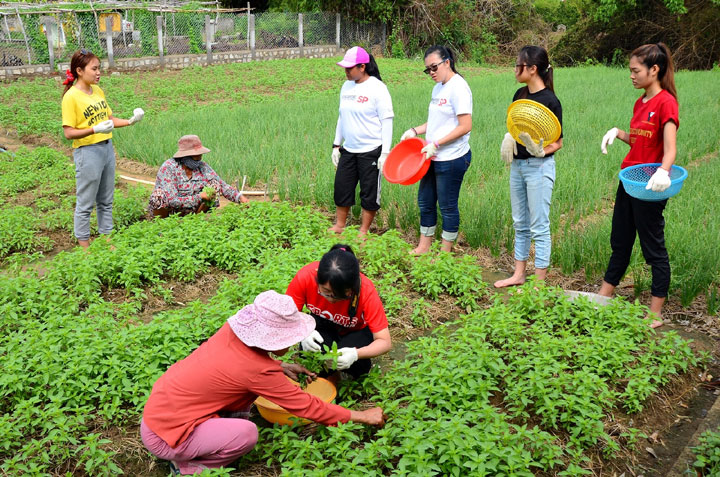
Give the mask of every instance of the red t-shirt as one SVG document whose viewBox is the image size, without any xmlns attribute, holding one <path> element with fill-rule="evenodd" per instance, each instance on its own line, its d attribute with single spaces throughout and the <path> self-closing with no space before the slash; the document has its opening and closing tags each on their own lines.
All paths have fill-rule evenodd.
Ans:
<svg viewBox="0 0 720 477">
<path fill-rule="evenodd" d="M 673 121 L 679 127 L 678 101 L 666 90 L 662 91 L 643 104 L 644 95 L 639 98 L 634 105 L 633 115 L 630 125 L 630 150 L 620 168 L 625 168 L 632 165 L 648 163 L 661 163 L 664 155 L 663 128 L 668 121 Z"/>
<path fill-rule="evenodd" d="M 358 330 L 368 327 L 371 332 L 375 333 L 388 327 L 388 323 L 384 308 L 374 285 L 366 276 L 361 273 L 361 287 L 356 316 L 352 319 L 348 316 L 349 300 L 340 301 L 332 304 L 318 293 L 317 274 L 319 262 L 315 261 L 305 266 L 295 276 L 287 288 L 286 294 L 292 297 L 301 312 L 304 305 L 311 313 L 322 317 L 352 331 Z"/>
<path fill-rule="evenodd" d="M 350 411 L 338 405 L 326 403 L 295 386 L 286 378 L 278 361 L 271 358 L 266 351 L 246 346 L 234 333 L 227 322 L 213 336 L 184 359 L 172 365 L 156 382 L 144 408 L 143 419 L 147 426 L 173 449 L 184 442 L 196 426 L 212 418 L 217 418 L 220 411 L 235 411 L 247 409 L 258 396 L 262 396 L 298 416 L 328 425 L 349 422 Z"/>
</svg>

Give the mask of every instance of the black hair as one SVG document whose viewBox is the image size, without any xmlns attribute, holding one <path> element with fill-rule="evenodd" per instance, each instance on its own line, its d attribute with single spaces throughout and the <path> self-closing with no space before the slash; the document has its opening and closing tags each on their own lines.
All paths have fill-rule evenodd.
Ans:
<svg viewBox="0 0 720 477">
<path fill-rule="evenodd" d="M 543 81 L 545 87 L 554 92 L 553 72 L 549 62 L 548 54 L 544 47 L 528 45 L 523 47 L 518 54 L 518 59 L 524 64 L 523 68 L 532 66 L 536 66 L 538 74 Z M 519 99 L 526 98 L 529 92 L 527 86 L 519 94 Z"/>
<path fill-rule="evenodd" d="M 376 77 L 378 80 L 382 81 L 380 74 L 379 69 L 375 60 L 372 54 L 369 54 L 369 62 L 364 64 L 365 66 L 365 71 L 368 75 Z"/>
<path fill-rule="evenodd" d="M 344 297 L 348 290 L 352 290 L 353 295 L 358 295 L 360 290 L 360 276 L 359 263 L 354 253 L 349 245 L 341 244 L 335 244 L 328 252 L 324 254 L 319 264 L 317 274 L 317 280 L 319 284 L 328 284 L 336 297 Z"/>
<path fill-rule="evenodd" d="M 664 43 L 657 43 L 643 45 L 637 48 L 631 53 L 630 57 L 637 57 L 649 70 L 654 65 L 658 65 L 659 69 L 658 74 L 658 79 L 662 88 L 666 90 L 677 99 L 677 93 L 674 80 L 674 67 L 670 51 Z"/>
<path fill-rule="evenodd" d="M 437 53 L 441 57 L 442 61 L 449 60 L 451 69 L 455 74 L 461 74 L 456 70 L 455 63 L 455 56 L 453 52 L 450 48 L 443 45 L 433 45 L 428 48 L 425 53 L 424 58 L 426 58 L 433 53 Z"/>
</svg>

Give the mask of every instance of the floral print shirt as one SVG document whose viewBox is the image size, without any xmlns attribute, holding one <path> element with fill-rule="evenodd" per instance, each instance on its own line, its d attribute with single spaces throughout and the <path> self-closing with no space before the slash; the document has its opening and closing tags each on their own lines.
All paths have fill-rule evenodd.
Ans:
<svg viewBox="0 0 720 477">
<path fill-rule="evenodd" d="M 173 158 L 164 162 L 158 171 L 154 189 L 150 199 L 150 209 L 168 208 L 175 210 L 189 209 L 193 210 L 197 208 L 201 201 L 200 194 L 206 186 L 212 187 L 227 199 L 234 202 L 240 202 L 242 195 L 238 190 L 222 180 L 218 175 L 206 162 L 202 161 L 198 169 L 192 171 L 192 177 L 188 178 L 186 173 L 181 164 Z M 216 199 L 215 206 L 219 205 L 219 201 Z"/>
</svg>

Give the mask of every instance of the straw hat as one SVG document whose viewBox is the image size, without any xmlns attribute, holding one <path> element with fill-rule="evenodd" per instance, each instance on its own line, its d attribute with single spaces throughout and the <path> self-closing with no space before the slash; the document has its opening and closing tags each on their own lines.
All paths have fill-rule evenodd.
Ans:
<svg viewBox="0 0 720 477">
<path fill-rule="evenodd" d="M 178 151 L 173 156 L 173 158 L 201 155 L 210 152 L 210 150 L 204 147 L 197 135 L 183 135 L 178 141 Z"/>
<path fill-rule="evenodd" d="M 299 312 L 295 303 L 290 296 L 280 294 L 273 290 L 262 292 L 257 296 L 252 304 L 246 306 L 228 319 L 228 323 L 237 337 L 248 346 L 255 347 L 269 351 L 281 350 L 299 342 L 307 337 L 315 328 L 315 320 L 309 315 Z"/>
</svg>

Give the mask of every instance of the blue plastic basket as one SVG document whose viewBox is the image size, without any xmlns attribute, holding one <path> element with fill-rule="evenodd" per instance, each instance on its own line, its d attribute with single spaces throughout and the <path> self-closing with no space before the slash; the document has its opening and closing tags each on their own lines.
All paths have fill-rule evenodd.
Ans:
<svg viewBox="0 0 720 477">
<path fill-rule="evenodd" d="M 658 163 L 650 163 L 648 164 L 641 164 L 628 167 L 619 171 L 619 178 L 623 185 L 626 192 L 631 196 L 644 201 L 659 201 L 664 200 L 677 194 L 682 187 L 683 181 L 687 178 L 688 174 L 684 168 L 674 165 L 671 167 L 670 174 L 671 184 L 669 188 L 661 192 L 656 192 L 645 189 L 650 178 L 662 164 Z"/>
</svg>

